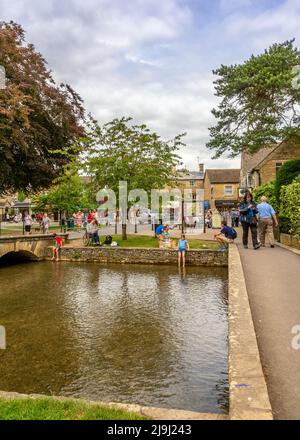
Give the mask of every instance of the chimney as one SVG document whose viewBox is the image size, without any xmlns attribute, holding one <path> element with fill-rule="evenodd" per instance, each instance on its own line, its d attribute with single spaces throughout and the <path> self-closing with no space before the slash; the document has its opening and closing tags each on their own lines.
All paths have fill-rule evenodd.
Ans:
<svg viewBox="0 0 300 440">
<path fill-rule="evenodd" d="M 199 171 L 200 173 L 204 173 L 204 164 L 203 163 L 199 163 Z"/>
</svg>

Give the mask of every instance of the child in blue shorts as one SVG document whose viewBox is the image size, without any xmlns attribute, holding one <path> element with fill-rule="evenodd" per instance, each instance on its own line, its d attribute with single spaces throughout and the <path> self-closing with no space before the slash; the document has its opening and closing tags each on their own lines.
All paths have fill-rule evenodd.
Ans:
<svg viewBox="0 0 300 440">
<path fill-rule="evenodd" d="M 186 250 L 188 250 L 190 249 L 188 241 L 186 239 L 184 234 L 182 234 L 178 244 L 178 264 L 180 267 L 181 263 L 181 258 L 182 260 L 182 266 L 185 267 L 185 260 Z"/>
</svg>

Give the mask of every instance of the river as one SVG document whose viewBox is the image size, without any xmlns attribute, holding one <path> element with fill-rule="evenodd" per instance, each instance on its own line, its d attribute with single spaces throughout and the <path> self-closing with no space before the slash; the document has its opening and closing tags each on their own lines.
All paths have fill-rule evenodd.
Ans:
<svg viewBox="0 0 300 440">
<path fill-rule="evenodd" d="M 7 334 L 7 350 L 0 350 L 0 390 L 70 396 L 90 399 L 131 403 L 208 412 L 226 412 L 228 407 L 227 350 L 227 270 L 222 268 L 188 267 L 185 274 L 173 266 L 119 265 L 102 265 L 90 263 L 70 263 L 32 262 L 0 267 L 0 324 L 5 326 Z"/>
</svg>

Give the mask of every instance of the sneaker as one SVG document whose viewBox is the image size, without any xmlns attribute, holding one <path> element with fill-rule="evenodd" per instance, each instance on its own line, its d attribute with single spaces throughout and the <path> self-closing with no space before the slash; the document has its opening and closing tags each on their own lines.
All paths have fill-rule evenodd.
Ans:
<svg viewBox="0 0 300 440">
<path fill-rule="evenodd" d="M 273 248 L 276 246 L 272 245 L 269 247 Z"/>
<path fill-rule="evenodd" d="M 248 249 L 248 245 L 244 245 L 244 247 L 243 245 L 244 249 Z"/>
<path fill-rule="evenodd" d="M 259 243 L 253 248 L 256 250 L 260 248 L 261 246 L 261 244 Z"/>
</svg>

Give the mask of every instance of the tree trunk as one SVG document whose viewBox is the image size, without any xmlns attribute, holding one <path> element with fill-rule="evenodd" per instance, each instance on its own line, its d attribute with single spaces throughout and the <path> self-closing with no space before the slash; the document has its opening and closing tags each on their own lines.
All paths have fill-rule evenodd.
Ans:
<svg viewBox="0 0 300 440">
<path fill-rule="evenodd" d="M 126 224 L 122 224 L 122 240 L 127 240 L 127 226 Z"/>
</svg>

